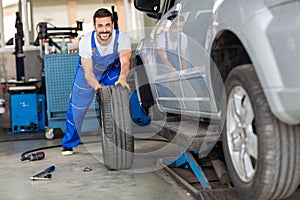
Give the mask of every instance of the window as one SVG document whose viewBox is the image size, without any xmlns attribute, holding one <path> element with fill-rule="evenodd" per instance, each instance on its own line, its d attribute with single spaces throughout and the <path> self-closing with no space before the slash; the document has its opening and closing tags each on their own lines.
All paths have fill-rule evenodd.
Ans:
<svg viewBox="0 0 300 200">
<path fill-rule="evenodd" d="M 16 12 L 19 12 L 18 5 L 18 0 L 2 0 L 3 18 L 1 23 L 3 23 L 3 27 L 5 27 L 3 31 L 4 32 L 0 35 L 4 38 L 4 42 L 7 44 L 12 41 L 9 40 L 13 40 L 14 37 L 16 32 L 16 29 L 14 25 L 16 20 Z M 13 27 L 12 25 L 13 23 Z"/>
</svg>

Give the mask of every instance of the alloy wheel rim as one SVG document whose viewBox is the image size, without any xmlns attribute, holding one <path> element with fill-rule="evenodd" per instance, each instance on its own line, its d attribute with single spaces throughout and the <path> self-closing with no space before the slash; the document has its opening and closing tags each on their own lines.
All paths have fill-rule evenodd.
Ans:
<svg viewBox="0 0 300 200">
<path fill-rule="evenodd" d="M 226 134 L 230 156 L 235 170 L 240 179 L 245 182 L 250 182 L 253 178 L 255 174 L 256 170 L 256 165 L 258 158 L 258 139 L 257 135 L 254 131 L 253 123 L 254 119 L 254 114 L 250 99 L 246 91 L 240 86 L 235 86 L 232 90 L 229 96 L 227 108 L 226 125 Z"/>
</svg>

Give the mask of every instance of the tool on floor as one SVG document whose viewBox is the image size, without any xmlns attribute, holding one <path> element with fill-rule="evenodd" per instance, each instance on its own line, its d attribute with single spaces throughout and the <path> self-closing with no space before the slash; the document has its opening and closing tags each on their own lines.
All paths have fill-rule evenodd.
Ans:
<svg viewBox="0 0 300 200">
<path fill-rule="evenodd" d="M 36 176 L 31 177 L 32 182 L 33 181 L 36 180 L 50 180 L 52 176 L 51 174 L 48 174 L 43 177 L 34 177 Z"/>
<path fill-rule="evenodd" d="M 27 156 L 23 155 L 20 160 L 23 161 L 27 160 L 34 161 L 43 159 L 45 157 L 45 153 L 41 151 L 40 152 L 32 153 L 28 155 Z"/>
<path fill-rule="evenodd" d="M 90 167 L 86 167 L 81 170 L 84 172 L 88 172 L 92 171 L 91 165 Z"/>
<path fill-rule="evenodd" d="M 40 172 L 31 177 L 31 179 L 32 181 L 37 180 L 49 180 L 52 176 L 50 173 L 55 170 L 55 166 L 53 166 L 55 165 L 51 166 Z M 49 173 L 43 177 L 40 177 L 44 174 L 47 173 Z"/>
</svg>

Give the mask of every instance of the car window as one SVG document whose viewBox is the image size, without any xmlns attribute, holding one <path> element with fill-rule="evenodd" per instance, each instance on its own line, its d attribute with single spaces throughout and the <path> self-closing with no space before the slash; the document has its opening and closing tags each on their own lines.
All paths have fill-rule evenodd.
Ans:
<svg viewBox="0 0 300 200">
<path fill-rule="evenodd" d="M 164 3 L 162 4 L 163 6 L 163 13 L 162 11 L 163 14 L 169 11 L 175 4 L 175 2 L 179 1 L 177 0 L 164 0 Z"/>
</svg>

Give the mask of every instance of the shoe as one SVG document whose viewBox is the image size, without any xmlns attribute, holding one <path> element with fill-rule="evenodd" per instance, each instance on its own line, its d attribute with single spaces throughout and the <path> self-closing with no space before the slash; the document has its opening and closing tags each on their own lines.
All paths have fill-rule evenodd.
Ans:
<svg viewBox="0 0 300 200">
<path fill-rule="evenodd" d="M 72 155 L 73 153 L 73 148 L 71 148 L 63 147 L 61 154 L 64 156 Z"/>
</svg>

